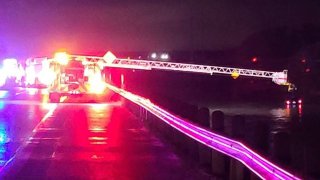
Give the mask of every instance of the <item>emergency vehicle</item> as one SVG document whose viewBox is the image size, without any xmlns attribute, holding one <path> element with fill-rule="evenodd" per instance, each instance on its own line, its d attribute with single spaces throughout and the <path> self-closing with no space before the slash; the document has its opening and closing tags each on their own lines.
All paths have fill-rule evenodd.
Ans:
<svg viewBox="0 0 320 180">
<path fill-rule="evenodd" d="M 22 66 L 17 60 L 18 59 L 9 58 L 11 59 L 5 59 L 1 62 L 0 67 L 0 88 L 3 89 L 17 87 L 22 85 L 24 74 L 24 70 Z"/>
<path fill-rule="evenodd" d="M 36 86 L 34 87 L 44 86 L 48 89 L 49 93 L 49 98 L 51 102 L 60 102 L 60 98 L 63 96 L 73 96 L 92 95 L 96 95 L 103 94 L 106 88 L 106 85 L 102 76 L 103 66 L 100 65 L 104 59 L 87 56 L 81 56 L 69 55 L 63 52 L 55 54 L 54 58 L 49 59 L 49 58 L 36 59 L 30 60 L 26 69 L 26 80 L 29 86 Z M 39 60 L 38 62 L 35 60 Z"/>
</svg>

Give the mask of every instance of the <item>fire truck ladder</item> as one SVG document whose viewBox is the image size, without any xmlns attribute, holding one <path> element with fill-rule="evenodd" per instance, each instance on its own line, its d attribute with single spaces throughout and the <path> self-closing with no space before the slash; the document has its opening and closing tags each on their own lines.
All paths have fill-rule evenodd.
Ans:
<svg viewBox="0 0 320 180">
<path fill-rule="evenodd" d="M 235 76 L 235 77 L 240 76 L 249 76 L 254 77 L 267 78 L 272 79 L 273 82 L 280 85 L 288 85 L 287 78 L 287 69 L 282 72 L 263 71 L 259 70 L 245 69 L 226 67 L 215 66 L 203 65 L 192 64 L 180 63 L 169 62 L 153 61 L 144 60 L 124 59 L 115 59 L 111 61 L 109 61 L 104 65 L 107 67 L 113 67 L 124 68 L 135 69 L 150 70 L 154 69 L 174 71 L 192 72 L 197 73 L 204 73 L 212 75 L 215 74 L 225 74 Z"/>
<path fill-rule="evenodd" d="M 89 63 L 96 63 L 100 66 L 107 67 L 111 67 L 132 69 L 149 70 L 155 69 L 162 70 L 177 71 L 199 73 L 203 73 L 212 75 L 215 74 L 221 74 L 230 75 L 236 78 L 239 76 L 245 76 L 263 78 L 267 78 L 272 79 L 273 82 L 279 85 L 292 85 L 287 80 L 287 76 L 288 70 L 283 70 L 282 72 L 264 71 L 260 70 L 246 69 L 227 67 L 213 66 L 182 63 L 169 62 L 157 61 L 144 60 L 128 59 L 123 59 L 117 58 L 113 55 L 111 55 L 111 58 L 106 57 L 108 53 L 104 57 L 94 56 L 86 56 L 70 55 L 70 57 L 74 58 L 81 61 L 85 61 Z"/>
</svg>

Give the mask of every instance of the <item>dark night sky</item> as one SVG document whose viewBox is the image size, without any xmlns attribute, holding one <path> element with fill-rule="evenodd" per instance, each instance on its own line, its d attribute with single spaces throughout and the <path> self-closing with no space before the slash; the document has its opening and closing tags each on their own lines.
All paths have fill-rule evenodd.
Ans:
<svg viewBox="0 0 320 180">
<path fill-rule="evenodd" d="M 110 50 L 117 51 L 186 50 L 194 50 L 198 49 L 215 50 L 239 46 L 250 35 L 257 31 L 280 26 L 294 26 L 306 23 L 320 24 L 320 1 L 268 0 L 245 0 L 241 1 L 221 0 L 165 0 L 161 1 L 151 0 L 128 0 L 124 1 L 106 0 L 1 0 L 0 5 L 0 57 L 9 56 L 21 57 L 50 55 L 58 49 L 65 49 L 69 52 L 76 53 L 86 53 Z"/>
</svg>

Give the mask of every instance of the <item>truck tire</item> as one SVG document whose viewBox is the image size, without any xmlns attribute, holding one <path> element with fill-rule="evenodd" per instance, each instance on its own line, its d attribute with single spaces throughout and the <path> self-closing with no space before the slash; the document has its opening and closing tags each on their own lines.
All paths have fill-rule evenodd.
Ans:
<svg viewBox="0 0 320 180">
<path fill-rule="evenodd" d="M 58 93 L 50 93 L 49 96 L 50 102 L 55 103 L 59 103 L 60 101 L 60 94 Z"/>
</svg>

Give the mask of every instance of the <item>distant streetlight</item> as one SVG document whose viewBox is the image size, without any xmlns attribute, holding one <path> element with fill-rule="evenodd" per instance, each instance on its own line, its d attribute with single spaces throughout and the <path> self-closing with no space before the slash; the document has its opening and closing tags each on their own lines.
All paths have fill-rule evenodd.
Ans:
<svg viewBox="0 0 320 180">
<path fill-rule="evenodd" d="M 152 53 L 151 56 L 152 59 L 156 59 L 157 58 L 157 54 L 156 53 Z"/>
</svg>

